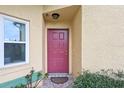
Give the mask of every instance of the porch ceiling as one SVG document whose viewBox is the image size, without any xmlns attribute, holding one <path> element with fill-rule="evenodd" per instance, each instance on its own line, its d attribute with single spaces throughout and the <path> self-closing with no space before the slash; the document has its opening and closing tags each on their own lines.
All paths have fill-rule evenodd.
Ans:
<svg viewBox="0 0 124 93">
<path fill-rule="evenodd" d="M 59 21 L 72 21 L 72 20 L 75 15 L 77 11 L 81 6 L 79 5 L 73 5 L 71 6 L 66 7 L 59 9 L 58 9 L 51 11 L 43 13 L 44 18 L 46 22 Z M 53 19 L 51 15 L 54 13 L 58 13 L 60 16 L 57 20 Z"/>
</svg>

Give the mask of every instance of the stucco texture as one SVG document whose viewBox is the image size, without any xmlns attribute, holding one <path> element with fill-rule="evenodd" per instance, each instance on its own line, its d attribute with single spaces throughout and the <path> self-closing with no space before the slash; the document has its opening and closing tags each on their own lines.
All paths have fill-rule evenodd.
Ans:
<svg viewBox="0 0 124 93">
<path fill-rule="evenodd" d="M 29 56 L 29 64 L 17 66 L 13 67 L 5 68 L 0 69 L 0 83 L 14 79 L 19 77 L 24 76 L 30 71 L 33 66 L 34 68 L 34 70 L 38 71 L 42 70 L 42 27 L 43 29 L 42 24 L 42 7 L 40 6 L 0 6 L 0 12 L 3 13 L 10 14 L 8 15 L 14 16 L 25 19 L 30 21 L 30 29 L 29 34 L 30 32 L 29 48 L 30 51 Z"/>
<path fill-rule="evenodd" d="M 76 13 L 73 19 L 72 24 L 72 72 L 74 76 L 78 76 L 81 72 L 82 68 L 82 57 L 81 59 L 82 52 L 81 54 L 82 50 L 81 52 L 82 48 L 82 39 L 81 41 L 82 37 L 82 7 L 80 7 Z"/>
<path fill-rule="evenodd" d="M 83 11 L 84 15 L 83 22 L 83 31 L 84 35 L 83 42 L 83 67 L 84 69 L 88 69 L 91 71 L 97 71 L 101 69 L 111 69 L 118 70 L 116 69 L 123 70 L 124 68 L 123 69 L 124 65 L 124 6 L 84 6 Z"/>
</svg>

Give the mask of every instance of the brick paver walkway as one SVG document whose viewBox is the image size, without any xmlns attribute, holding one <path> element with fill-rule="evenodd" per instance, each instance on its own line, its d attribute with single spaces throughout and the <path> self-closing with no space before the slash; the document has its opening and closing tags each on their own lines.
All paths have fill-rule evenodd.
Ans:
<svg viewBox="0 0 124 93">
<path fill-rule="evenodd" d="M 43 81 L 42 89 L 43 88 L 70 88 L 74 85 L 73 84 L 74 79 L 72 75 L 66 74 L 59 73 L 55 74 L 49 74 L 49 77 Z M 58 84 L 51 82 L 50 78 L 52 77 L 68 77 L 68 81 L 63 84 Z"/>
</svg>

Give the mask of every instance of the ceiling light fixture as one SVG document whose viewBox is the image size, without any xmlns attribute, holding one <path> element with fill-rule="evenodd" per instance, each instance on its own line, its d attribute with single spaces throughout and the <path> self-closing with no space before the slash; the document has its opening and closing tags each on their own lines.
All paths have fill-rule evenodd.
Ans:
<svg viewBox="0 0 124 93">
<path fill-rule="evenodd" d="M 52 16 L 52 18 L 56 20 L 57 19 L 61 16 L 57 13 L 53 13 Z"/>
</svg>

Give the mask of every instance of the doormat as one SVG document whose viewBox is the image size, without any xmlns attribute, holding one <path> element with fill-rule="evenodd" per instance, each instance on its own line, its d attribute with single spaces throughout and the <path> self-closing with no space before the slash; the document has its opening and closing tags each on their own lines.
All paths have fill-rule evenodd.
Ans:
<svg viewBox="0 0 124 93">
<path fill-rule="evenodd" d="M 52 77 L 50 78 L 52 82 L 58 84 L 62 84 L 68 81 L 68 77 Z"/>
</svg>

